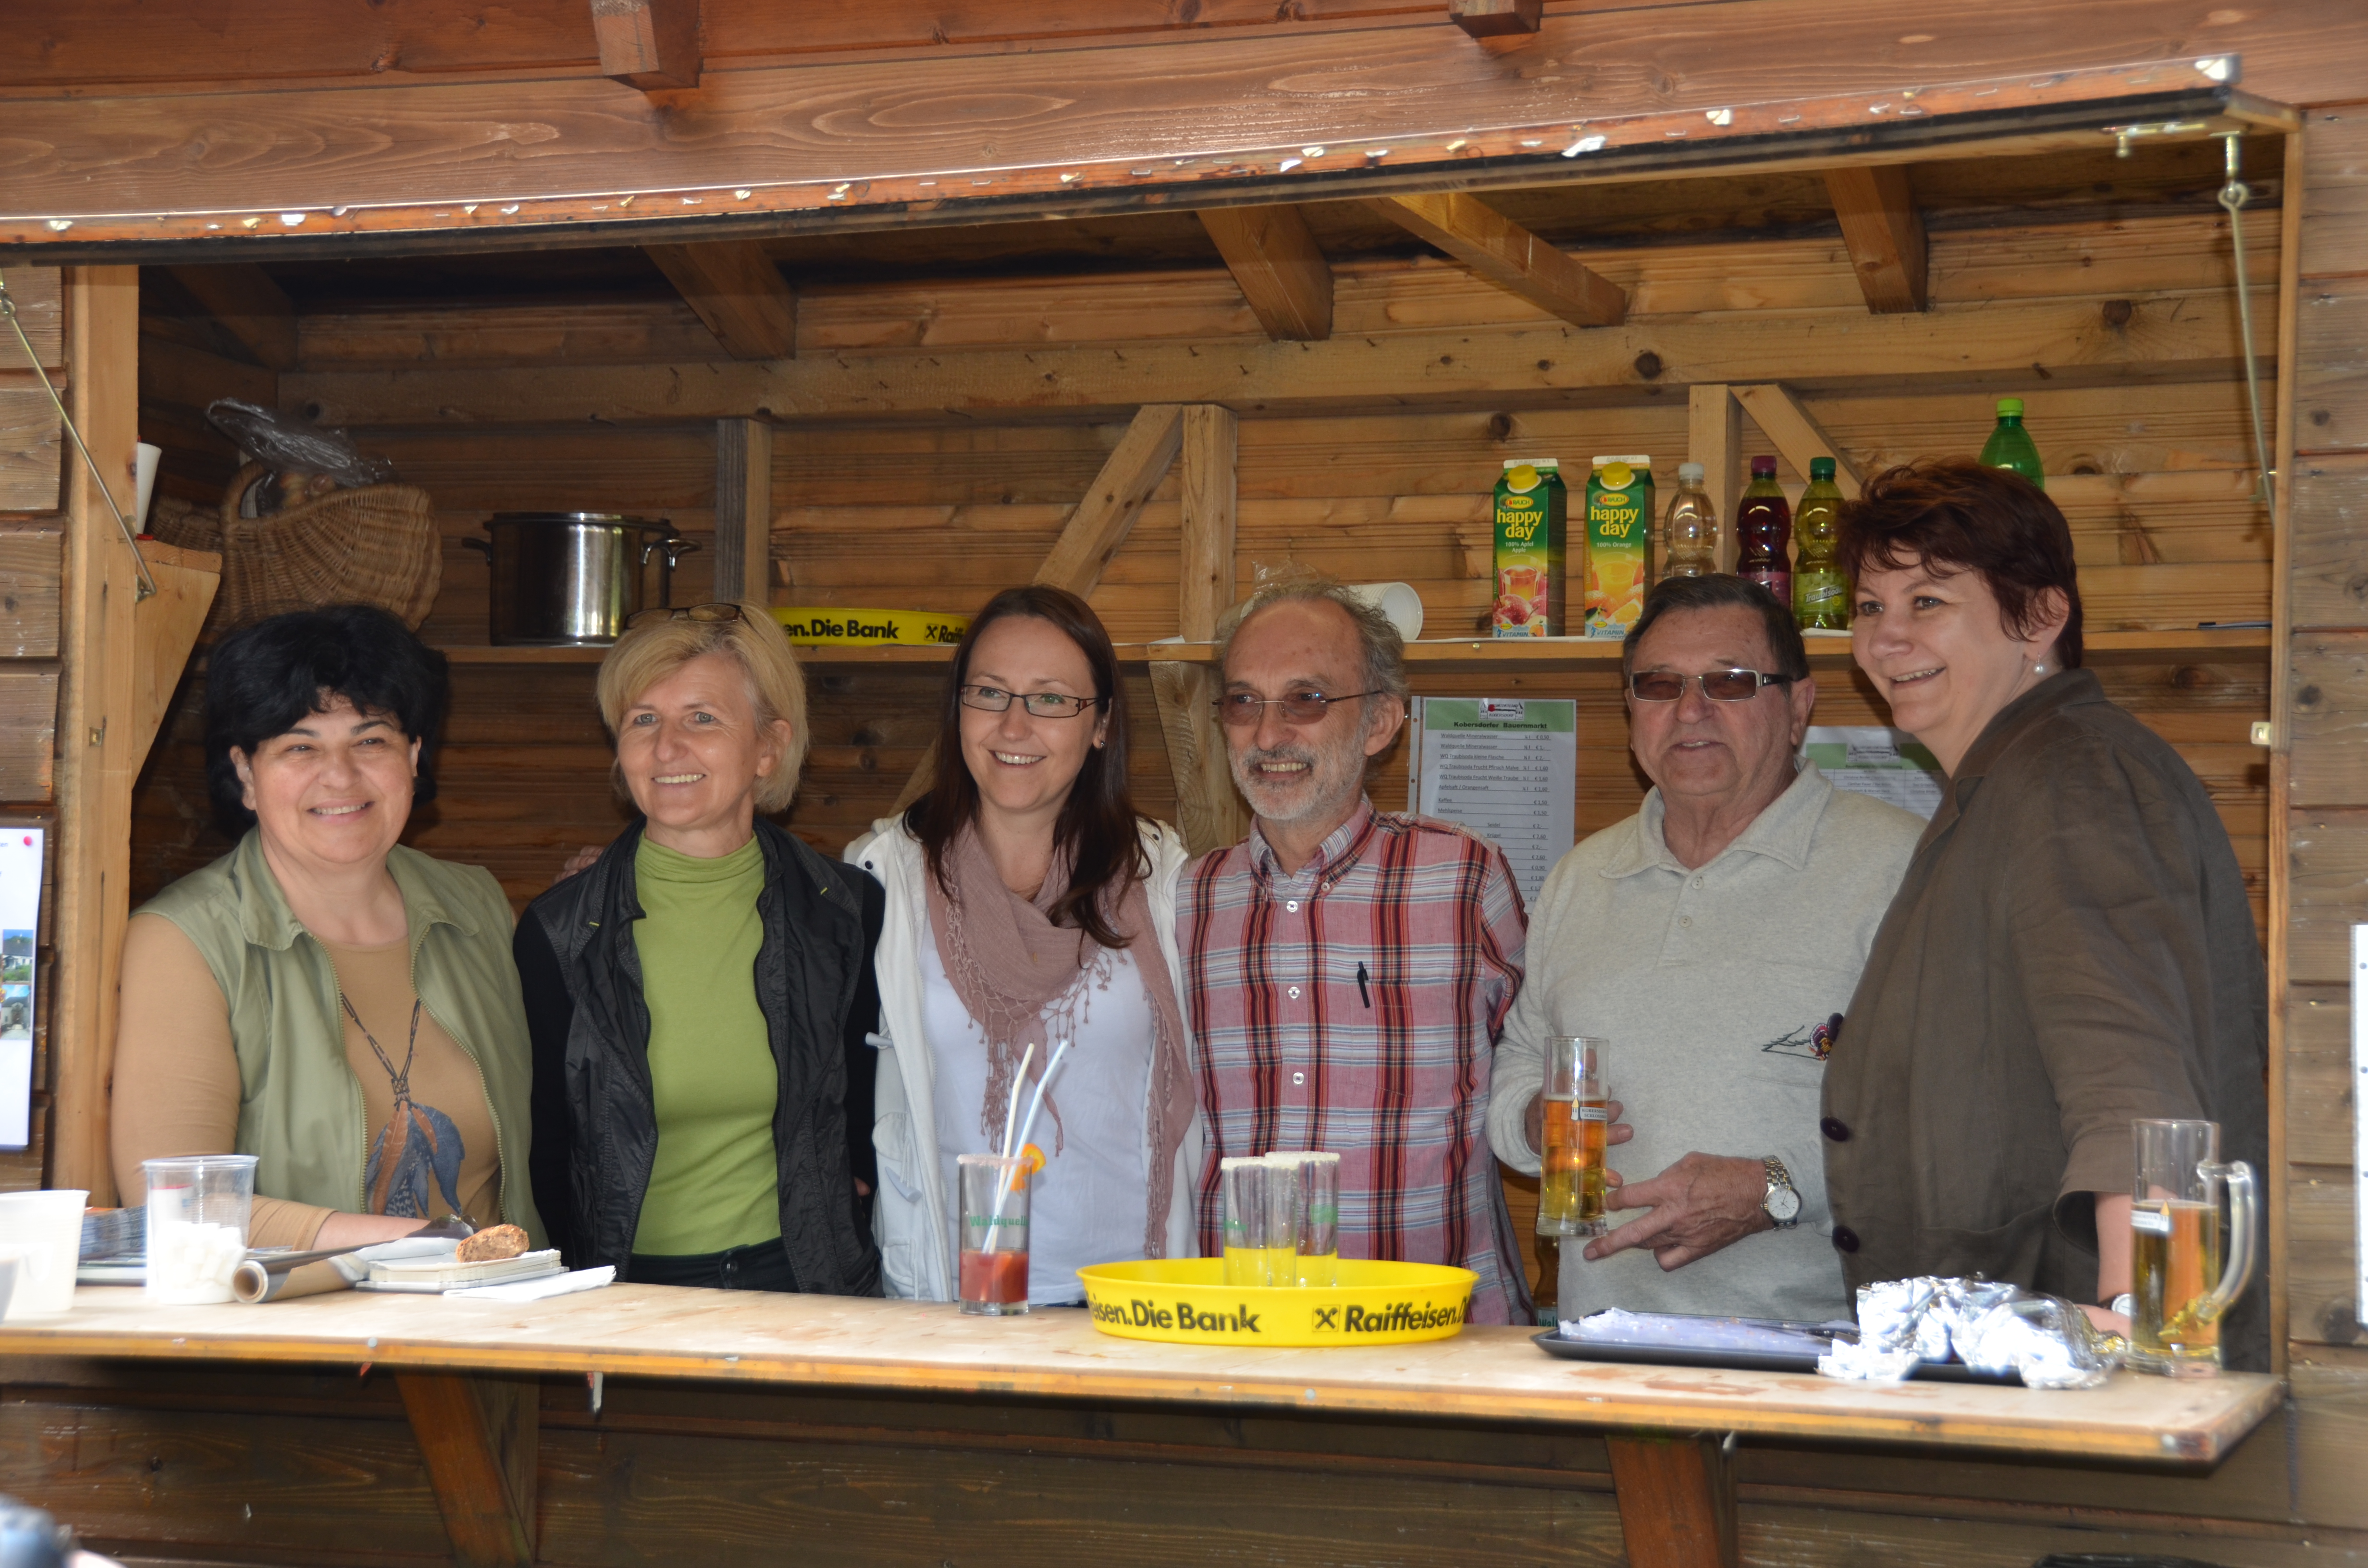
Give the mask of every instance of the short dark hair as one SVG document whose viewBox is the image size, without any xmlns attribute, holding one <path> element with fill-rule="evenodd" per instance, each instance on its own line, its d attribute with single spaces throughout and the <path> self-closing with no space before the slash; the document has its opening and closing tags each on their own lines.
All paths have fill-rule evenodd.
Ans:
<svg viewBox="0 0 2368 1568">
<path fill-rule="evenodd" d="M 1811 674 L 1804 642 L 1789 608 L 1780 603 L 1766 587 L 1730 573 L 1662 579 L 1648 591 L 1640 618 L 1622 641 L 1622 676 L 1632 674 L 1636 651 L 1645 631 L 1666 613 L 1734 608 L 1751 609 L 1761 615 L 1768 644 L 1778 666 L 1774 673 L 1798 682 Z"/>
<path fill-rule="evenodd" d="M 2055 644 L 2056 658 L 2066 670 L 2082 665 L 2082 613 L 2072 537 L 2061 510 L 2042 490 L 2009 471 L 1988 468 L 1964 457 L 1895 466 L 1867 481 L 1860 498 L 1842 506 L 1837 562 L 1854 583 L 1867 568 L 1889 570 L 1923 566 L 1942 574 L 1967 569 L 1978 573 L 1999 605 L 2004 628 L 2019 636 L 2027 635 L 2040 619 L 2042 598 L 2048 589 L 2060 590 L 2067 601 L 2068 617 Z"/>
<path fill-rule="evenodd" d="M 998 592 L 974 617 L 957 648 L 940 696 L 934 782 L 905 812 L 904 824 L 924 846 L 928 867 L 950 898 L 953 893 L 950 853 L 959 835 L 977 822 L 981 794 L 962 753 L 960 689 L 967 681 L 975 644 L 987 628 L 1004 618 L 1032 618 L 1051 623 L 1079 649 L 1091 671 L 1097 706 L 1108 724 L 1104 744 L 1089 751 L 1054 824 L 1055 860 L 1067 850 L 1070 881 L 1046 912 L 1053 924 L 1073 926 L 1104 949 L 1125 948 L 1130 940 L 1117 930 L 1116 910 L 1134 880 L 1147 878 L 1152 868 L 1141 844 L 1141 821 L 1129 794 L 1128 706 L 1114 648 L 1101 621 L 1083 597 L 1055 585 L 1028 585 Z M 1089 723 L 1090 710 L 1069 722 Z"/>
<path fill-rule="evenodd" d="M 251 757 L 262 743 L 286 733 L 340 697 L 359 710 L 393 719 L 406 739 L 422 742 L 413 803 L 425 803 L 435 796 L 434 760 L 450 692 L 446 656 L 424 645 L 396 617 L 373 606 L 340 605 L 273 616 L 232 632 L 216 644 L 208 660 L 204 708 L 208 790 L 217 824 L 232 838 L 243 836 L 257 820 L 244 803 L 244 790 L 230 755 L 234 748 Z"/>
</svg>

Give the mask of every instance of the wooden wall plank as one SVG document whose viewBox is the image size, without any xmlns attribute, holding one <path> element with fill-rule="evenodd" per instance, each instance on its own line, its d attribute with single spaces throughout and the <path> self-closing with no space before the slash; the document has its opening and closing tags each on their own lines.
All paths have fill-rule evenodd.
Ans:
<svg viewBox="0 0 2368 1568">
<path fill-rule="evenodd" d="M 298 364 L 299 331 L 295 305 L 277 282 L 258 266 L 240 262 L 169 267 L 172 276 L 257 362 L 274 372 L 293 369 Z"/>
<path fill-rule="evenodd" d="M 65 445 L 62 424 L 48 395 L 36 388 L 0 388 L 0 512 L 49 512 L 58 507 L 60 468 Z M 16 346 L 10 341 L 0 340 L 0 364 Z"/>
<path fill-rule="evenodd" d="M 275 371 L 152 335 L 139 339 L 138 394 L 142 402 L 170 404 L 201 411 L 217 398 L 233 397 L 268 408 L 279 403 L 281 379 Z"/>
<path fill-rule="evenodd" d="M 52 522 L 0 528 L 0 659 L 45 659 L 58 653 L 63 535 L 59 525 Z"/>
<path fill-rule="evenodd" d="M 0 267 L 0 281 L 17 308 L 18 319 L 44 369 L 54 369 L 63 365 L 62 272 L 58 267 L 15 264 Z M 23 346 L 17 343 L 14 332 L 0 331 L 0 365 L 12 370 L 23 369 Z"/>
<path fill-rule="evenodd" d="M 53 764 L 59 678 L 54 669 L 0 666 L 0 802 L 23 803 L 48 801 L 54 792 Z"/>
<path fill-rule="evenodd" d="M 2321 278 L 2368 271 L 2368 107 L 2353 105 L 2339 110 L 2318 110 L 2306 115 L 2303 145 L 2305 160 L 2301 271 L 2306 278 Z"/>
<path fill-rule="evenodd" d="M 772 525 L 773 429 L 768 422 L 752 419 L 719 420 L 716 430 L 713 592 L 721 598 L 763 605 L 770 603 L 770 554 Z"/>
<path fill-rule="evenodd" d="M 2358 276 L 2303 279 L 2298 305 L 2300 365 L 2296 368 L 2297 449 L 2306 454 L 2368 449 L 2368 272 Z"/>
<path fill-rule="evenodd" d="M 2368 535 L 2368 455 L 2329 454 L 2297 458 L 2291 479 L 2292 617 L 2296 629 L 2368 625 L 2368 562 L 2362 561 L 2358 541 Z"/>
<path fill-rule="evenodd" d="M 2292 800 L 2300 806 L 2368 805 L 2368 632 L 2316 631 L 2298 634 L 2292 647 L 2292 706 L 2289 721 L 2292 747 Z"/>
<path fill-rule="evenodd" d="M 2297 807 L 2293 811 L 2288 840 L 2292 857 L 2288 981 L 2294 983 L 2345 983 L 2350 974 L 2350 925 L 2368 919 L 2368 814 L 2352 808 Z"/>
</svg>

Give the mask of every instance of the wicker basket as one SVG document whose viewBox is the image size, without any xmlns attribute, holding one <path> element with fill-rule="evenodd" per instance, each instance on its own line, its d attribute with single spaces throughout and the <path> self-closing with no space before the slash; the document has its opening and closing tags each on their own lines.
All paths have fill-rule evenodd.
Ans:
<svg viewBox="0 0 2368 1568">
<path fill-rule="evenodd" d="M 260 464 L 248 463 L 233 478 L 216 519 L 196 512 L 174 520 L 170 538 L 161 517 L 154 527 L 165 542 L 222 551 L 224 558 L 223 580 L 206 624 L 207 636 L 285 611 L 339 603 L 368 603 L 385 608 L 415 631 L 426 618 L 440 585 L 442 550 L 430 495 L 414 486 L 381 485 L 341 491 L 265 517 L 241 517 L 241 506 L 249 488 L 268 472 Z"/>
</svg>

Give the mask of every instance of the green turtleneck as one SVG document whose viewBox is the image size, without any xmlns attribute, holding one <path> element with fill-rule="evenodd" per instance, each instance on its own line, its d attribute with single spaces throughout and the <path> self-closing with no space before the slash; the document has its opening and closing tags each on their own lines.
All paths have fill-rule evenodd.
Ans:
<svg viewBox="0 0 2368 1568">
<path fill-rule="evenodd" d="M 779 1237 L 778 1166 L 772 1127 L 780 1080 L 753 981 L 763 933 L 756 903 L 766 875 L 762 849 L 756 838 L 719 858 L 696 858 L 662 846 L 643 836 L 635 858 L 636 892 L 645 914 L 633 928 L 651 1025 L 648 1058 L 659 1140 L 632 1250 L 640 1255 L 705 1255 Z"/>
</svg>

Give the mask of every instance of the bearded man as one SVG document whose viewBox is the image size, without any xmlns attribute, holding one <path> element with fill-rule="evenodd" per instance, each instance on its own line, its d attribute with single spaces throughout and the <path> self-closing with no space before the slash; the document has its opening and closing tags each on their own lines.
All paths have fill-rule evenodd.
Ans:
<svg viewBox="0 0 2368 1568">
<path fill-rule="evenodd" d="M 1178 942 L 1210 1139 L 1199 1192 L 1201 1248 L 1212 1256 L 1222 1249 L 1222 1157 L 1320 1149 L 1339 1153 L 1340 1256 L 1463 1266 L 1477 1273 L 1471 1322 L 1528 1322 L 1531 1308 L 1486 1132 L 1494 1049 L 1520 986 L 1527 918 L 1508 864 L 1500 849 L 1449 823 L 1375 812 L 1364 790 L 1366 768 L 1395 739 L 1407 713 L 1403 641 L 1385 617 L 1329 579 L 1302 578 L 1266 585 L 1230 615 L 1219 636 L 1224 688 L 1218 702 L 1233 778 L 1256 815 L 1248 839 L 1188 867 L 1178 896 Z"/>
</svg>

